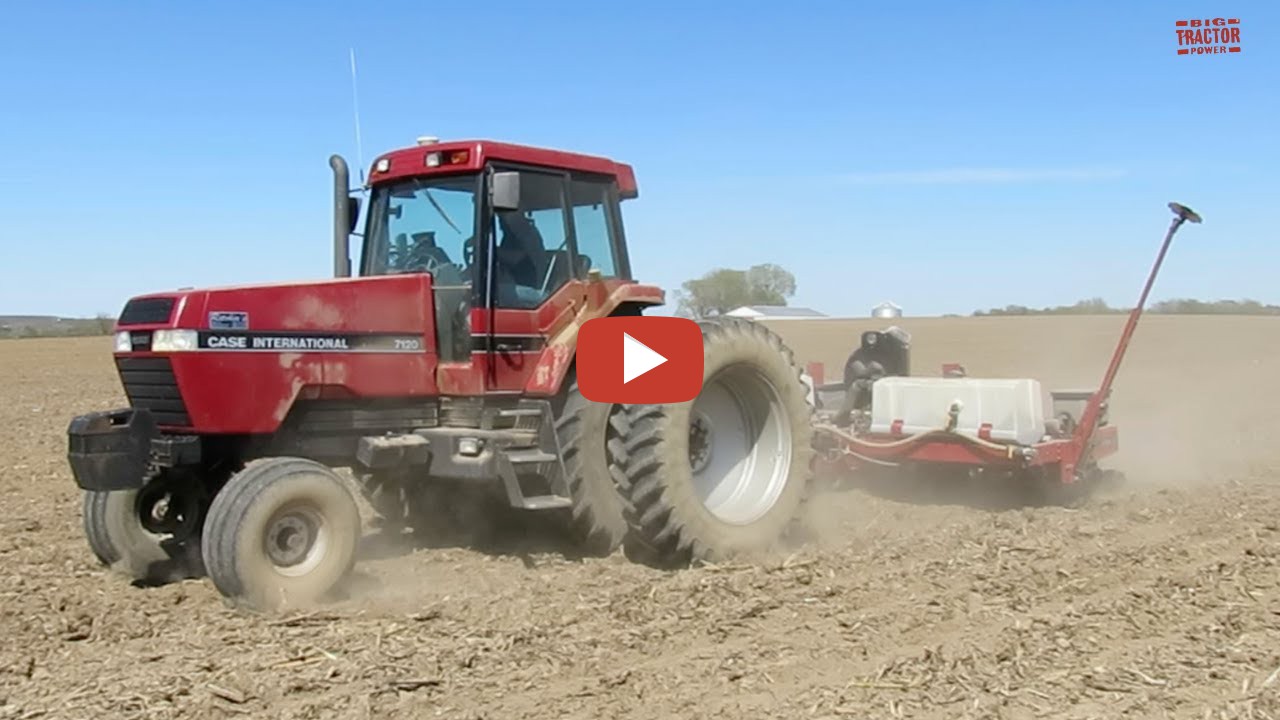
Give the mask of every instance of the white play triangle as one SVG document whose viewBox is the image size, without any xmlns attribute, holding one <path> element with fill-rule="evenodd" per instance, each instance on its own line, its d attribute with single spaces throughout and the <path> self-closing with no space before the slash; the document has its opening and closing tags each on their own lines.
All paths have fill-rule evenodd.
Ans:
<svg viewBox="0 0 1280 720">
<path fill-rule="evenodd" d="M 667 362 L 666 358 L 633 338 L 628 333 L 623 333 L 623 383 L 625 384 Z"/>
</svg>

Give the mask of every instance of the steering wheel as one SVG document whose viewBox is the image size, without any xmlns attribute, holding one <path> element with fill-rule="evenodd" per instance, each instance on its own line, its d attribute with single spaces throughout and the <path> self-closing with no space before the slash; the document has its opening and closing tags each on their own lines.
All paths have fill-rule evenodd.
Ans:
<svg viewBox="0 0 1280 720">
<path fill-rule="evenodd" d="M 409 271 L 409 268 L 419 268 L 423 272 L 434 274 L 437 269 L 444 265 L 431 253 L 425 252 L 426 248 L 415 248 L 407 254 L 401 267 L 401 271 Z"/>
</svg>

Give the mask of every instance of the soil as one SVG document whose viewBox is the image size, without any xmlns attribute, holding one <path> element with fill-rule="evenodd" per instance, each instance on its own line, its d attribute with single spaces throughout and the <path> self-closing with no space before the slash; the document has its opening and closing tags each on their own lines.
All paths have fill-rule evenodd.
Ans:
<svg viewBox="0 0 1280 720">
<path fill-rule="evenodd" d="M 0 342 L 0 642 L 0 718 L 652 718 L 656 717 L 1165 718 L 1280 718 L 1280 422 L 1275 412 L 1280 380 L 1271 360 L 1280 349 L 1280 321 L 1262 318 L 1154 317 L 1144 320 L 1116 386 L 1112 417 L 1120 429 L 1121 452 L 1107 464 L 1126 473 L 1127 482 L 1074 509 L 998 505 L 979 487 L 968 497 L 883 496 L 852 489 L 823 499 L 811 520 L 815 541 L 793 553 L 760 562 L 665 572 L 611 558 L 575 560 L 535 527 L 495 548 L 414 547 L 370 537 L 347 597 L 304 613 L 262 616 L 231 610 L 203 579 L 152 588 L 133 587 L 95 563 L 80 529 L 80 498 L 65 463 L 65 428 L 73 414 L 122 404 L 106 338 Z M 943 361 L 961 361 L 973 376 L 1035 376 L 1048 387 L 1089 387 L 1101 376 L 1123 317 L 902 319 L 914 336 L 913 372 L 934 375 Z M 803 361 L 822 361 L 833 374 L 869 322 L 788 321 L 775 324 Z"/>
</svg>

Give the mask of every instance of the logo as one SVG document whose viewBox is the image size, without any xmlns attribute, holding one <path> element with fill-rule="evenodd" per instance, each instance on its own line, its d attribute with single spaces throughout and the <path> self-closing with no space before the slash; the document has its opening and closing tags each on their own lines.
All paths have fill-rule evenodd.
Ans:
<svg viewBox="0 0 1280 720">
<path fill-rule="evenodd" d="M 1240 41 L 1240 20 L 1236 18 L 1219 18 L 1180 20 L 1175 22 L 1178 45 L 1177 55 L 1197 55 L 1241 52 Z"/>
<path fill-rule="evenodd" d="M 391 334 L 319 334 L 291 332 L 275 332 L 199 331 L 197 338 L 196 350 L 263 352 L 395 353 L 408 353 L 421 352 L 424 346 L 422 336 Z"/>
<path fill-rule="evenodd" d="M 248 330 L 248 312 L 225 311 L 209 312 L 209 328 L 219 330 Z"/>
<path fill-rule="evenodd" d="M 686 402 L 695 398 L 701 390 L 703 375 L 703 346 L 701 329 L 694 321 L 675 317 L 612 317 L 589 320 L 580 330 L 577 353 L 577 376 L 580 390 L 585 398 L 594 402 L 626 404 L 661 404 Z"/>
</svg>

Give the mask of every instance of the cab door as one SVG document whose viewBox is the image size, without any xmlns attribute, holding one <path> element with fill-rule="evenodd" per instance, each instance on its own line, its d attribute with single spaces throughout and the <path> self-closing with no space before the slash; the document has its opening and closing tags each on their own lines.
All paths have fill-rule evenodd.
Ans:
<svg viewBox="0 0 1280 720">
<path fill-rule="evenodd" d="M 486 394 L 521 393 L 549 338 L 572 321 L 576 310 L 586 298 L 573 241 L 573 219 L 568 207 L 569 177 L 566 173 L 519 167 L 519 209 L 493 210 L 487 203 L 484 221 L 485 236 L 486 302 L 473 316 L 473 347 L 484 370 Z M 514 170 L 495 164 L 494 171 Z M 494 316 L 491 328 L 488 310 L 492 306 Z"/>
</svg>

